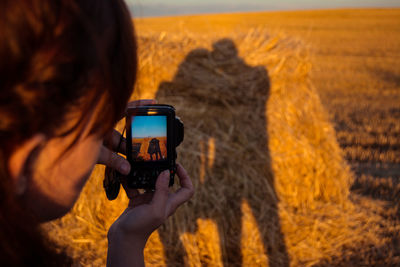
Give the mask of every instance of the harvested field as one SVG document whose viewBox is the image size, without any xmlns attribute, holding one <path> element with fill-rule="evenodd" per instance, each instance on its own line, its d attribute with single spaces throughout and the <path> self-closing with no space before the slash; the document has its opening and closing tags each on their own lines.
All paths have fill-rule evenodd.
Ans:
<svg viewBox="0 0 400 267">
<path fill-rule="evenodd" d="M 149 145 L 152 139 L 155 138 L 160 141 L 160 152 L 161 154 L 159 158 L 163 159 L 167 158 L 167 147 L 166 142 L 167 144 L 167 139 L 164 135 L 164 137 L 155 137 L 137 138 L 133 138 L 132 141 L 133 144 L 140 144 L 140 149 L 135 157 L 141 158 L 142 159 L 146 161 L 151 161 L 153 156 L 153 160 L 156 160 L 156 156 L 158 157 L 158 155 L 151 155 L 148 152 Z"/>
<path fill-rule="evenodd" d="M 179 160 L 189 171 L 197 188 L 195 197 L 151 237 L 145 252 L 147 266 L 269 266 L 396 265 L 400 264 L 398 245 L 399 226 L 396 222 L 398 188 L 395 175 L 389 179 L 378 180 L 360 175 L 355 180 L 349 166 L 376 162 L 375 152 L 369 153 L 375 146 L 366 146 L 368 160 L 363 160 L 365 152 L 347 152 L 345 142 L 352 144 L 374 142 L 387 143 L 389 148 L 377 157 L 397 167 L 399 126 L 394 99 L 399 96 L 398 85 L 386 91 L 389 110 L 377 104 L 376 108 L 386 111 L 389 118 L 372 120 L 384 124 L 385 130 L 376 135 L 370 132 L 365 136 L 365 128 L 371 125 L 356 104 L 350 105 L 351 99 L 365 93 L 361 92 L 345 95 L 351 88 L 335 95 L 334 77 L 326 77 L 324 82 L 316 51 L 311 39 L 292 32 L 301 25 L 302 12 L 281 14 L 282 29 L 285 25 L 292 25 L 286 31 L 269 25 L 280 13 L 269 16 L 260 14 L 247 20 L 239 15 L 154 19 L 138 20 L 140 66 L 139 81 L 133 98 L 157 97 L 159 101 L 173 104 L 185 124 L 185 140 L 179 149 Z M 72 212 L 61 220 L 45 226 L 52 236 L 62 244 L 69 244 L 69 252 L 84 265 L 104 266 L 107 246 L 106 235 L 108 227 L 122 211 L 128 202 L 123 193 L 113 202 L 107 201 L 101 187 L 104 168 L 97 167 Z M 320 96 L 327 109 L 334 113 L 327 113 L 320 101 Z M 372 100 L 367 102 L 365 110 L 370 110 Z M 337 74 L 338 80 L 349 78 Z M 336 139 L 345 148 L 343 153 Z M 218 25 L 212 31 L 208 25 Z"/>
</svg>

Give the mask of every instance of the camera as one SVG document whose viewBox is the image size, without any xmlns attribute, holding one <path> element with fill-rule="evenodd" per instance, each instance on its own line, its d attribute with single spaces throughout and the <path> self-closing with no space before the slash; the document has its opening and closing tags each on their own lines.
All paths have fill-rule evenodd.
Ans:
<svg viewBox="0 0 400 267">
<path fill-rule="evenodd" d="M 103 184 L 108 200 L 113 200 L 118 196 L 121 180 L 125 178 L 126 184 L 129 188 L 138 189 L 154 190 L 156 181 L 159 174 L 165 170 L 169 170 L 170 176 L 169 186 L 174 185 L 174 178 L 176 171 L 176 157 L 177 159 L 176 147 L 183 141 L 184 135 L 184 126 L 180 119 L 176 117 L 174 107 L 170 105 L 156 104 L 155 105 L 141 106 L 133 108 L 128 108 L 126 115 L 126 156 L 131 165 L 131 171 L 127 177 L 123 176 L 114 170 L 107 167 L 105 171 L 105 176 Z"/>
<path fill-rule="evenodd" d="M 126 119 L 127 159 L 131 165 L 131 171 L 127 178 L 127 184 L 129 188 L 144 189 L 155 189 L 156 180 L 159 174 L 165 170 L 169 170 L 170 174 L 170 179 L 169 186 L 172 186 L 174 182 L 174 176 L 176 172 L 176 164 L 175 162 L 177 157 L 176 148 L 183 140 L 184 136 L 184 127 L 182 122 L 175 114 L 175 109 L 170 105 L 157 104 L 157 105 L 142 106 L 128 109 Z"/>
</svg>

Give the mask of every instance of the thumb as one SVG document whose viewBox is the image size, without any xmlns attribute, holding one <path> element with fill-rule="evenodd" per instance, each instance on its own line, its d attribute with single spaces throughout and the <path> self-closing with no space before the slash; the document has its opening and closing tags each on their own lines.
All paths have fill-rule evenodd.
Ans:
<svg viewBox="0 0 400 267">
<path fill-rule="evenodd" d="M 160 215 L 164 215 L 167 202 L 169 194 L 169 171 L 165 169 L 158 177 L 156 183 L 154 195 L 152 200 L 152 204 L 153 204 L 155 208 L 155 212 Z"/>
</svg>

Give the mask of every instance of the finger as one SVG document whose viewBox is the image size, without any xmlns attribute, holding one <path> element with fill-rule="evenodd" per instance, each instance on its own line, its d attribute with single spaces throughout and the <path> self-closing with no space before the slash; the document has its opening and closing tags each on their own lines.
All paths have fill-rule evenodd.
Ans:
<svg viewBox="0 0 400 267">
<path fill-rule="evenodd" d="M 177 174 L 179 178 L 180 184 L 182 188 L 183 189 L 187 189 L 193 191 L 192 193 L 194 193 L 194 187 L 192 182 L 187 172 L 183 167 L 181 164 L 177 163 Z"/>
<path fill-rule="evenodd" d="M 99 164 L 103 164 L 119 172 L 124 175 L 128 175 L 130 171 L 130 165 L 128 161 L 123 157 L 103 146 L 102 145 L 97 163 Z"/>
<path fill-rule="evenodd" d="M 179 178 L 181 188 L 171 195 L 168 201 L 168 216 L 169 216 L 174 213 L 177 208 L 192 197 L 194 193 L 194 188 L 190 178 L 185 169 L 179 164 L 177 164 L 177 174 Z"/>
<path fill-rule="evenodd" d="M 164 216 L 169 193 L 169 170 L 165 170 L 158 176 L 155 189 L 154 196 L 152 200 L 152 204 L 154 207 L 154 212 L 160 216 Z"/>
<path fill-rule="evenodd" d="M 125 154 L 126 156 L 126 140 L 121 134 L 121 133 L 114 129 L 106 136 L 104 143 L 103 144 L 108 148 L 114 151 Z"/>
</svg>

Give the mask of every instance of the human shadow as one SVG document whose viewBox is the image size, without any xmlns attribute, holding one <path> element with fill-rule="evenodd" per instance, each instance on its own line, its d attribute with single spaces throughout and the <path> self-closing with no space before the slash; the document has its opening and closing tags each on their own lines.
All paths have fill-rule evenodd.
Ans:
<svg viewBox="0 0 400 267">
<path fill-rule="evenodd" d="M 162 156 L 159 143 L 161 142 L 156 138 L 152 138 L 149 143 L 148 150 L 147 152 L 150 156 L 151 161 L 153 161 L 153 156 L 155 153 L 155 160 L 163 159 L 162 158 Z"/>
<path fill-rule="evenodd" d="M 185 139 L 180 155 L 190 157 L 185 151 L 202 151 L 206 154 L 208 144 L 208 164 L 203 163 L 204 170 L 202 175 L 201 165 L 198 169 L 200 174 L 193 177 L 196 188 L 195 200 L 191 202 L 190 207 L 195 218 L 193 225 L 186 226 L 185 230 L 193 233 L 197 231 L 196 219 L 209 219 L 217 224 L 223 265 L 228 266 L 241 266 L 243 259 L 241 248 L 242 219 L 243 215 L 241 209 L 243 201 L 247 202 L 257 223 L 265 252 L 270 267 L 277 266 L 289 266 L 289 258 L 285 243 L 278 212 L 278 199 L 274 186 L 274 179 L 268 146 L 266 107 L 270 89 L 270 80 L 265 66 L 251 66 L 238 56 L 237 47 L 231 39 L 221 39 L 214 43 L 212 51 L 200 48 L 191 51 L 180 65 L 172 81 L 161 83 L 156 97 L 160 103 L 173 104 L 177 109 L 177 113 L 185 123 Z M 183 230 L 176 228 L 179 234 L 171 235 L 171 229 L 161 228 L 159 234 L 165 250 L 167 266 L 175 266 L 184 259 L 185 251 L 179 237 Z"/>
</svg>

